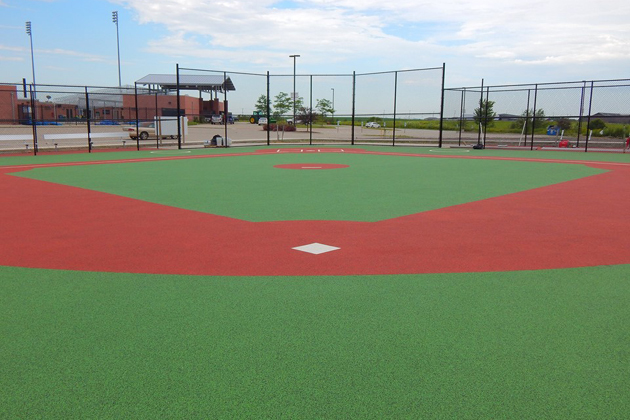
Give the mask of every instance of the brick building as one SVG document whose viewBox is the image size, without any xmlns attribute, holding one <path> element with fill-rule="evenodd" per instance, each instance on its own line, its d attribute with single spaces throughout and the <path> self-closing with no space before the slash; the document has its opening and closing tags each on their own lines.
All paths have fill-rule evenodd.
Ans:
<svg viewBox="0 0 630 420">
<path fill-rule="evenodd" d="M 137 92 L 133 87 L 88 89 L 87 95 L 84 90 L 62 95 L 44 91 L 38 92 L 38 98 L 46 94 L 47 101 L 34 100 L 36 120 L 60 122 L 87 119 L 88 113 L 92 120 L 100 121 L 104 120 L 123 121 L 135 120 L 136 118 L 150 120 L 157 116 L 177 116 L 177 81 L 175 75 L 149 75 L 136 82 Z M 227 104 L 218 99 L 218 94 L 228 90 L 235 90 L 230 79 L 217 76 L 200 76 L 190 77 L 180 76 L 180 92 L 193 90 L 200 93 L 197 98 L 180 93 L 180 114 L 187 116 L 191 120 L 208 118 L 214 115 L 225 114 Z M 32 104 L 30 98 L 25 98 L 20 85 L 8 85 L 0 85 L 0 123 L 5 124 L 29 123 L 32 118 Z M 210 94 L 210 100 L 204 100 L 202 96 L 204 92 Z"/>
</svg>

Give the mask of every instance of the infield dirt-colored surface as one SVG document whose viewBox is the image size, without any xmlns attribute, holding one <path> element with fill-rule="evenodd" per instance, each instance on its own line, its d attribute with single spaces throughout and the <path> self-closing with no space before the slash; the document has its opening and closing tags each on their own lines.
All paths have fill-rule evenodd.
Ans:
<svg viewBox="0 0 630 420">
<path fill-rule="evenodd" d="M 14 222 L 3 226 L 1 264 L 30 267 L 102 271 L 218 275 L 274 275 L 385 274 L 525 270 L 630 263 L 630 236 L 616 233 L 630 229 L 626 203 L 618 197 L 630 196 L 627 165 L 598 165 L 588 163 L 590 167 L 607 169 L 605 173 L 547 186 L 369 223 L 328 220 L 277 221 L 256 223 L 137 200 L 100 192 L 2 174 L 2 193 L 6 200 L 3 212 L 10 214 Z M 318 243 L 340 248 L 336 251 L 318 255 L 297 252 L 294 247 Z M 596 217 L 574 218 L 567 224 L 567 215 L 574 209 Z M 43 209 L 55 218 L 42 217 Z"/>
</svg>

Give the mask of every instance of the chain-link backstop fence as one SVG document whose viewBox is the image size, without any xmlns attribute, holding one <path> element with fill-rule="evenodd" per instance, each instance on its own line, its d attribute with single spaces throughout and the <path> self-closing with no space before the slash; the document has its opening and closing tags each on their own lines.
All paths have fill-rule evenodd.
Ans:
<svg viewBox="0 0 630 420">
<path fill-rule="evenodd" d="M 445 65 L 440 67 L 370 73 L 332 74 L 282 74 L 233 72 L 177 67 L 174 75 L 150 75 L 127 87 L 109 87 L 58 85 L 0 84 L 0 152 L 51 152 L 72 149 L 95 150 L 117 148 L 182 148 L 238 145 L 315 144 L 355 144 L 469 147 L 477 144 L 489 147 L 539 148 L 564 146 L 586 151 L 590 149 L 623 150 L 624 140 L 630 133 L 630 79 L 492 86 L 444 88 Z"/>
<path fill-rule="evenodd" d="M 568 147 L 580 149 L 623 149 L 626 137 L 630 135 L 630 79 L 608 80 L 517 85 L 485 86 L 444 89 L 445 104 L 444 125 L 450 131 L 455 131 L 455 136 L 449 135 L 449 144 L 455 142 L 459 145 L 482 144 L 486 146 L 539 148 L 544 147 Z"/>
</svg>

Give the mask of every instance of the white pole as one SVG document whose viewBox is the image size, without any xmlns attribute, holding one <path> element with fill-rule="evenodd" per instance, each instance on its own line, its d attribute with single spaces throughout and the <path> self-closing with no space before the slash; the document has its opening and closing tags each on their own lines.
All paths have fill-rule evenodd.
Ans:
<svg viewBox="0 0 630 420">
<path fill-rule="evenodd" d="M 519 137 L 519 142 L 518 146 L 520 147 L 523 139 L 527 122 L 526 120 L 523 125 L 523 126 L 520 138 Z"/>
</svg>

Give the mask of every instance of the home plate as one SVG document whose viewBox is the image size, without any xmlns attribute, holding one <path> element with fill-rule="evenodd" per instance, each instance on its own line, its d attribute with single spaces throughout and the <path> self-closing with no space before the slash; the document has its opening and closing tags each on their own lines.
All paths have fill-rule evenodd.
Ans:
<svg viewBox="0 0 630 420">
<path fill-rule="evenodd" d="M 292 249 L 300 251 L 317 255 L 320 254 L 341 249 L 338 247 L 336 247 L 318 243 L 314 243 L 310 244 L 297 247 L 292 248 Z"/>
</svg>

